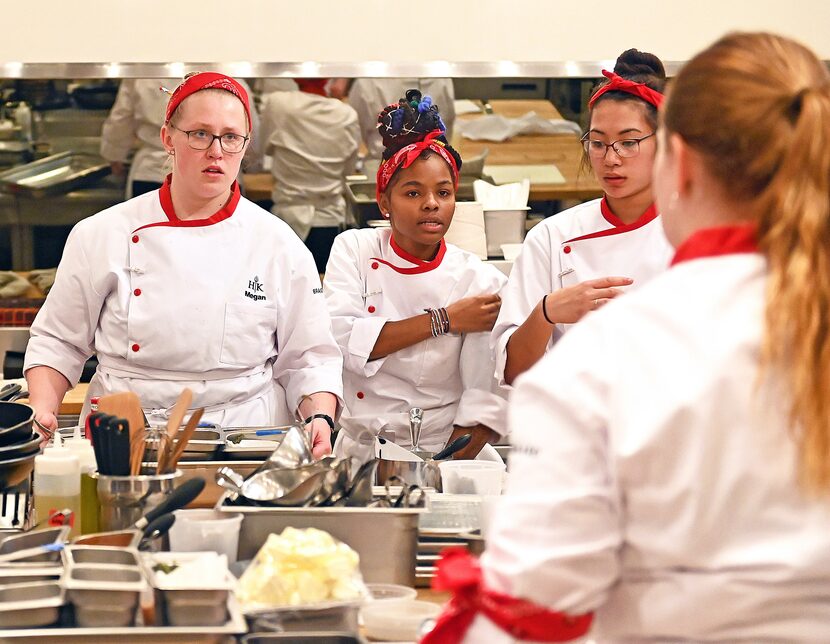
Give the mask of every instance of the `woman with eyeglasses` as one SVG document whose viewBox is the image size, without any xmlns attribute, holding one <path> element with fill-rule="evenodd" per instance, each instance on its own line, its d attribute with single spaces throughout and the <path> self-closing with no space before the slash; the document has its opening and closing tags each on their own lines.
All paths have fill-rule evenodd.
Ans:
<svg viewBox="0 0 830 644">
<path fill-rule="evenodd" d="M 570 326 L 626 290 L 638 287 L 666 268 L 671 256 L 671 248 L 664 236 L 653 201 L 651 176 L 656 150 L 657 109 L 661 102 L 665 78 L 664 66 L 656 56 L 630 49 L 619 56 L 613 73 L 604 71 L 606 79 L 594 92 L 589 102 L 589 126 L 582 140 L 587 159 L 604 192 L 603 198 L 579 205 L 547 219 L 529 232 L 503 294 L 503 304 L 491 337 L 496 349 L 498 374 L 509 385 L 543 356 Z"/>
<path fill-rule="evenodd" d="M 206 407 L 205 419 L 228 427 L 288 422 L 296 412 L 311 425 L 316 456 L 331 450 L 330 435 L 342 390 L 342 358 L 335 342 L 317 271 L 309 251 L 285 223 L 242 197 L 235 179 L 251 134 L 251 113 L 247 92 L 236 80 L 218 73 L 201 73 L 188 77 L 170 96 L 160 140 L 172 161 L 172 171 L 160 189 L 119 204 L 79 223 L 70 234 L 52 291 L 32 327 L 24 368 L 37 421 L 48 429 L 56 428 L 56 412 L 67 389 L 78 382 L 84 360 L 96 353 L 100 364 L 89 388 L 89 397 L 130 390 L 138 394 L 150 420 L 163 421 L 184 386 L 193 390 L 193 407 Z"/>
</svg>

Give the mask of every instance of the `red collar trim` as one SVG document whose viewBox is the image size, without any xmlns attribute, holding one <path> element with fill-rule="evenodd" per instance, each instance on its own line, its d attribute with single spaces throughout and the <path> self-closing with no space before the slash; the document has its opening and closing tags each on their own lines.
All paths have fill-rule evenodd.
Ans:
<svg viewBox="0 0 830 644">
<path fill-rule="evenodd" d="M 757 228 L 755 224 L 740 224 L 735 225 L 703 229 L 696 231 L 679 246 L 671 263 L 672 266 L 689 260 L 733 254 L 758 253 Z"/>
<path fill-rule="evenodd" d="M 140 227 L 133 232 L 139 231 L 146 228 L 161 226 L 186 227 L 201 227 L 213 225 L 229 218 L 233 215 L 241 197 L 240 189 L 236 180 L 231 187 L 231 196 L 228 202 L 219 210 L 208 218 L 182 220 L 177 217 L 173 204 L 171 192 L 172 174 L 168 174 L 163 184 L 159 190 L 159 199 L 161 207 L 167 217 L 167 221 L 157 222 Z"/>
<path fill-rule="evenodd" d="M 656 219 L 658 215 L 655 204 L 650 205 L 638 219 L 630 224 L 626 224 L 613 213 L 610 208 L 605 197 L 603 197 L 600 204 L 600 208 L 604 219 L 615 227 L 603 230 L 581 236 L 567 240 L 563 244 L 614 235 L 632 231 L 644 226 Z"/>
<path fill-rule="evenodd" d="M 431 271 L 440 266 L 446 252 L 446 244 L 443 237 L 440 242 L 438 251 L 434 259 L 430 260 L 423 260 L 412 255 L 399 246 L 392 235 L 390 238 L 390 244 L 394 253 L 404 260 L 416 265 L 412 267 L 399 267 L 381 258 L 372 257 L 372 261 L 377 261 L 391 268 L 400 274 L 409 275 L 425 273 Z"/>
</svg>

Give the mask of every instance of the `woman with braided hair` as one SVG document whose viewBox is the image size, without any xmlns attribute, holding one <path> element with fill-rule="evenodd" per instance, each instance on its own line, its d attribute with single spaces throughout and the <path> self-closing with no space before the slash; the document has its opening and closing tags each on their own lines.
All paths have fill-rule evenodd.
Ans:
<svg viewBox="0 0 830 644">
<path fill-rule="evenodd" d="M 604 193 L 603 198 L 584 203 L 547 219 L 528 234 L 504 292 L 504 304 L 493 332 L 499 374 L 508 385 L 544 355 L 572 325 L 625 290 L 636 289 L 667 268 L 672 252 L 663 232 L 653 200 L 651 172 L 656 152 L 657 109 L 662 101 L 665 72 L 661 62 L 655 55 L 631 49 L 619 55 L 613 72 L 603 71 L 606 79 L 594 92 L 589 102 L 589 128 L 583 139 L 586 158 Z"/>
<path fill-rule="evenodd" d="M 447 244 L 443 238 L 452 220 L 461 158 L 446 142 L 441 116 L 429 97 L 411 89 L 403 99 L 380 112 L 378 127 L 386 148 L 377 175 L 377 197 L 382 214 L 389 219 L 390 228 L 349 230 L 336 238 L 326 270 L 324 289 L 336 339 L 344 356 L 344 411 L 335 452 L 365 458 L 373 457 L 377 435 L 409 448 L 409 408 L 418 407 L 424 410 L 420 447 L 438 451 L 452 437 L 470 432 L 474 440 L 460 455 L 470 458 L 504 432 L 504 402 L 494 378 L 495 366 L 487 342 L 500 305 L 499 292 L 505 280 L 499 272 L 466 251 Z"/>
<path fill-rule="evenodd" d="M 569 331 L 546 358 L 520 378 L 512 395 L 509 416 L 513 446 L 506 496 L 494 515 L 480 569 L 458 553 L 439 566 L 439 586 L 453 589 L 458 597 L 425 644 L 464 642 L 564 641 L 587 632 L 593 612 L 597 642 L 826 642 L 830 620 L 830 449 L 830 332 L 830 74 L 822 61 L 801 44 L 770 34 L 729 34 L 686 63 L 672 83 L 661 117 L 654 183 L 665 231 L 676 252 L 670 269 L 636 292 L 611 303 Z"/>
</svg>

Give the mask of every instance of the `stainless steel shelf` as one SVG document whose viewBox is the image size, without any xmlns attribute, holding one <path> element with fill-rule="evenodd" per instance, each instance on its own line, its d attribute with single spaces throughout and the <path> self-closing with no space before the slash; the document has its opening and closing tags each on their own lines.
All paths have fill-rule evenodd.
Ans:
<svg viewBox="0 0 830 644">
<path fill-rule="evenodd" d="M 613 68 L 614 60 L 591 61 L 533 61 L 527 62 L 501 61 L 461 62 L 439 61 L 406 62 L 382 61 L 348 62 L 187 62 L 146 62 L 30 63 L 10 62 L 0 63 L 0 78 L 15 79 L 33 79 L 146 78 L 181 78 L 188 72 L 210 70 L 245 78 L 349 77 L 398 77 L 561 78 L 600 77 L 602 69 Z M 678 71 L 683 62 L 665 62 L 667 72 L 670 76 Z"/>
</svg>

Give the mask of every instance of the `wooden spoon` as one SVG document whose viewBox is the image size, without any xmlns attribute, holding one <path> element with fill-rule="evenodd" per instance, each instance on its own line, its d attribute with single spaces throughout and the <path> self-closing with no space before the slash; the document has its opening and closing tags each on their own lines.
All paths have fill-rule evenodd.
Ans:
<svg viewBox="0 0 830 644">
<path fill-rule="evenodd" d="M 192 391 L 188 388 L 184 388 L 170 413 L 166 429 L 166 433 L 168 438 L 168 448 L 172 448 L 173 442 L 177 435 L 185 415 L 192 402 Z M 160 449 L 158 454 L 159 464 L 159 471 L 163 471 L 167 468 L 169 457 L 171 453 L 167 448 L 163 453 Z"/>
<path fill-rule="evenodd" d="M 170 472 L 175 471 L 176 466 L 193 434 L 195 431 L 204 412 L 204 408 L 197 408 L 190 417 L 184 429 L 180 434 L 169 460 L 166 465 Z"/>
</svg>

